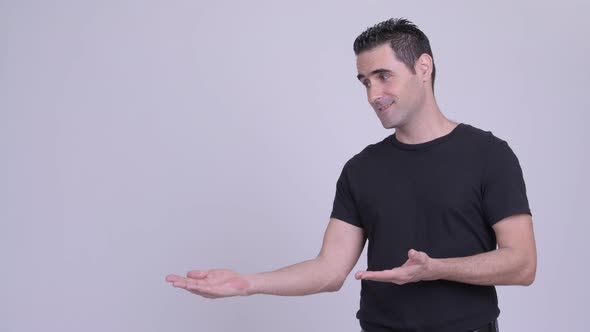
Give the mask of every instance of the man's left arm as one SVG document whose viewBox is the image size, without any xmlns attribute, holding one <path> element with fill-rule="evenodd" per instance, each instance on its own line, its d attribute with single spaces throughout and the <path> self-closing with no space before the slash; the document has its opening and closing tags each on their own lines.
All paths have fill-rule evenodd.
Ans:
<svg viewBox="0 0 590 332">
<path fill-rule="evenodd" d="M 408 259 L 405 264 L 400 267 L 384 271 L 360 271 L 355 274 L 355 278 L 401 284 L 426 280 L 436 280 L 441 279 L 479 285 L 531 285 L 535 278 L 537 261 L 536 248 L 531 215 L 525 214 L 518 214 L 503 219 L 492 226 L 497 238 L 498 248 L 492 251 L 471 256 L 452 258 L 432 258 L 426 253 L 411 249 L 408 253 Z"/>
</svg>

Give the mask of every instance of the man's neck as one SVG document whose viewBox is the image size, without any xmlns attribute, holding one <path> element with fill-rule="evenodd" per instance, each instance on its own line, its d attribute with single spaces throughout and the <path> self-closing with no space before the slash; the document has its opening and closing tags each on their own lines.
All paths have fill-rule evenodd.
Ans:
<svg viewBox="0 0 590 332">
<path fill-rule="evenodd" d="M 430 108 L 427 108 L 418 113 L 406 124 L 397 128 L 395 132 L 396 138 L 399 141 L 406 144 L 418 144 L 428 142 L 448 134 L 459 124 L 446 118 L 441 112 L 435 102 Z"/>
</svg>

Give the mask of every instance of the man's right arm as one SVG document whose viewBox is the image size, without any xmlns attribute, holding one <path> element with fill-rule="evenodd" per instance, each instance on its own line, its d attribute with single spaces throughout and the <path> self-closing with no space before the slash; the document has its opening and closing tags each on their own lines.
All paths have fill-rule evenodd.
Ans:
<svg viewBox="0 0 590 332">
<path fill-rule="evenodd" d="M 362 229 L 337 219 L 331 219 L 324 235 L 323 244 L 319 255 L 314 259 L 283 268 L 276 271 L 256 274 L 245 277 L 250 286 L 250 294 L 265 294 L 294 296 L 337 291 L 341 288 L 346 278 L 358 260 L 363 249 L 365 240 Z"/>
<path fill-rule="evenodd" d="M 329 223 L 325 232 L 321 250 L 316 258 L 286 267 L 275 271 L 246 275 L 241 275 L 229 270 L 193 271 L 189 272 L 186 278 L 173 275 L 168 276 L 167 280 L 172 282 L 174 286 L 186 289 L 196 294 L 209 298 L 215 298 L 231 296 L 262 294 L 289 296 L 296 296 L 313 294 L 323 292 L 333 292 L 340 289 L 349 273 L 357 262 L 365 244 L 365 238 L 362 229 L 340 220 L 332 218 Z"/>
</svg>

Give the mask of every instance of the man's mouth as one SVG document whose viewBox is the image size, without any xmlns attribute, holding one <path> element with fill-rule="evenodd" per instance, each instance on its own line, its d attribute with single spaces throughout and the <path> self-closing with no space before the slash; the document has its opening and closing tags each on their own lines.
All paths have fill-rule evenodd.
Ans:
<svg viewBox="0 0 590 332">
<path fill-rule="evenodd" d="M 379 112 L 382 112 L 386 110 L 392 105 L 396 102 L 393 101 L 392 102 L 382 106 L 378 106 L 377 108 Z"/>
</svg>

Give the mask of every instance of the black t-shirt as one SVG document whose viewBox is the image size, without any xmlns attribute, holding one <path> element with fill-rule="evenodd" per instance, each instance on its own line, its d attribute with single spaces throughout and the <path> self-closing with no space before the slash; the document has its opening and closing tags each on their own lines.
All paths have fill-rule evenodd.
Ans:
<svg viewBox="0 0 590 332">
<path fill-rule="evenodd" d="M 394 134 L 375 144 L 370 145 L 346 163 L 338 180 L 331 217 L 362 228 L 368 240 L 368 271 L 379 271 L 401 266 L 406 261 L 409 248 L 423 251 L 434 258 L 464 257 L 496 249 L 496 238 L 491 226 L 504 218 L 517 214 L 530 214 L 522 172 L 517 158 L 506 142 L 486 132 L 466 124 L 459 124 L 451 133 L 426 143 L 418 144 L 405 144 L 397 140 Z M 480 286 L 443 280 L 417 282 L 403 285 L 362 280 L 360 308 L 357 314 L 363 328 L 369 332 L 376 330 L 378 326 L 403 331 L 464 331 L 481 326 L 495 319 L 499 314 L 496 292 L 494 286 Z"/>
</svg>

